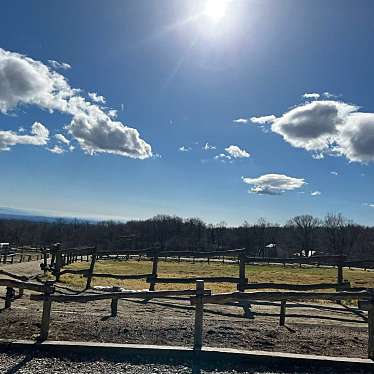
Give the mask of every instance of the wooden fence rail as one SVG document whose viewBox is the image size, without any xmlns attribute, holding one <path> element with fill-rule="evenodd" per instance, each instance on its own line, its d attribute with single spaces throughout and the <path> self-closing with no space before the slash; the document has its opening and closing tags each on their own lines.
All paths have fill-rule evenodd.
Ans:
<svg viewBox="0 0 374 374">
<path fill-rule="evenodd" d="M 204 310 L 204 304 L 225 304 L 235 302 L 248 302 L 256 300 L 267 301 L 281 301 L 280 312 L 280 319 L 279 323 L 282 327 L 285 323 L 286 315 L 286 301 L 292 301 L 321 300 L 350 300 L 354 299 L 359 300 L 368 300 L 368 358 L 374 359 L 374 289 L 368 289 L 364 291 L 345 291 L 333 293 L 321 292 L 318 293 L 301 291 L 299 292 L 254 292 L 248 293 L 240 292 L 216 294 L 208 296 L 204 296 L 204 281 L 196 281 L 196 295 L 190 297 L 191 304 L 195 306 L 195 327 L 194 350 L 200 350 L 202 346 Z"/>
</svg>

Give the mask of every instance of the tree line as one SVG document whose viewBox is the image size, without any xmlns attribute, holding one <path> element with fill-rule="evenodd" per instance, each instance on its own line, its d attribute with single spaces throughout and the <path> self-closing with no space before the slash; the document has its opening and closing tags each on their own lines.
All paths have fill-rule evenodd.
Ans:
<svg viewBox="0 0 374 374">
<path fill-rule="evenodd" d="M 36 222 L 23 220 L 5 219 L 0 219 L 0 242 L 8 242 L 16 246 L 28 245 L 41 246 L 47 246 L 59 242 L 65 247 L 92 246 L 121 249 L 142 249 L 156 246 L 163 250 L 194 250 L 198 251 L 226 249 L 245 248 L 249 255 L 268 257 L 286 257 L 296 255 L 309 255 L 313 253 L 323 254 L 346 255 L 351 258 L 374 259 L 374 228 L 356 224 L 341 214 L 329 213 L 322 219 L 307 215 L 302 215 L 291 218 L 285 225 L 278 225 L 261 218 L 254 225 L 246 222 L 236 227 L 230 227 L 223 221 L 217 224 L 207 224 L 198 218 L 191 218 L 185 219 L 175 216 L 161 215 L 145 220 L 132 220 L 124 223 L 111 221 L 93 223 L 78 220 L 68 221 L 61 219 L 51 222 Z"/>
</svg>

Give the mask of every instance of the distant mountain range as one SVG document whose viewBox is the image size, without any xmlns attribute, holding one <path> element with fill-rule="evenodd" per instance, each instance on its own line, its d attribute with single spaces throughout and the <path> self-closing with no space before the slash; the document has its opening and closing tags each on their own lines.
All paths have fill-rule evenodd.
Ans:
<svg viewBox="0 0 374 374">
<path fill-rule="evenodd" d="M 24 220 L 36 222 L 55 222 L 59 220 L 63 220 L 67 222 L 71 222 L 76 220 L 88 222 L 93 223 L 100 221 L 100 219 L 85 218 L 79 217 L 73 217 L 59 216 L 49 215 L 34 211 L 28 210 L 18 209 L 6 207 L 0 207 L 0 219 L 9 219 Z"/>
</svg>

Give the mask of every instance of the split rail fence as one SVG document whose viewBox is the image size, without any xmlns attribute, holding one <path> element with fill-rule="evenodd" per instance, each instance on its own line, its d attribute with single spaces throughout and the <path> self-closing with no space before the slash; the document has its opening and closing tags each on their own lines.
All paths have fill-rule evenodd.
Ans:
<svg viewBox="0 0 374 374">
<path fill-rule="evenodd" d="M 256 300 L 267 301 L 281 301 L 280 316 L 280 324 L 284 326 L 286 318 L 286 301 L 295 301 L 326 300 L 332 301 L 341 300 L 357 300 L 366 302 L 368 310 L 368 357 L 374 360 L 374 289 L 369 289 L 357 291 L 321 292 L 293 291 L 240 292 L 212 294 L 210 290 L 205 289 L 204 280 L 196 280 L 196 289 L 155 291 L 123 291 L 114 286 L 110 292 L 70 294 L 56 294 L 54 282 L 48 281 L 42 284 L 16 279 L 0 279 L 0 286 L 6 286 L 5 308 L 10 308 L 12 302 L 16 300 L 15 289 L 19 289 L 19 297 L 21 297 L 24 289 L 36 292 L 29 295 L 31 300 L 43 302 L 40 332 L 40 340 L 47 340 L 49 333 L 52 307 L 52 303 L 69 303 L 73 302 L 82 303 L 104 300 L 111 300 L 110 308 L 112 317 L 116 317 L 118 312 L 118 300 L 123 299 L 143 299 L 166 298 L 172 296 L 190 296 L 190 302 L 195 308 L 194 333 L 194 351 L 199 352 L 203 345 L 204 305 L 211 304 L 226 305 L 230 303 L 252 302 Z M 12 274 L 15 278 L 20 276 Z"/>
</svg>

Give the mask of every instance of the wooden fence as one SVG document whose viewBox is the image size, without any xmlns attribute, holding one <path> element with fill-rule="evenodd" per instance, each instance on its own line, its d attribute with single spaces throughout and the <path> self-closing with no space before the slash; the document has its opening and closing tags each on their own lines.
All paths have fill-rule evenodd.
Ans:
<svg viewBox="0 0 374 374">
<path fill-rule="evenodd" d="M 107 292 L 68 294 L 57 294 L 55 289 L 54 282 L 48 281 L 42 284 L 33 282 L 20 280 L 21 276 L 9 273 L 7 275 L 14 279 L 0 279 L 0 286 L 6 286 L 5 308 L 10 308 L 12 302 L 16 299 L 15 288 L 21 291 L 25 289 L 38 293 L 29 295 L 31 300 L 43 302 L 40 332 L 40 340 L 48 339 L 51 314 L 52 303 L 69 303 L 74 302 L 83 303 L 101 300 L 111 300 L 110 308 L 112 317 L 117 316 L 118 299 L 146 299 L 190 296 L 190 303 L 195 306 L 194 335 L 194 350 L 199 351 L 203 345 L 204 304 L 210 304 L 227 305 L 231 303 L 238 305 L 242 303 L 248 304 L 256 300 L 265 301 L 280 301 L 280 325 L 285 325 L 287 302 L 294 301 L 327 300 L 333 301 L 340 300 L 358 300 L 366 303 L 368 310 L 368 357 L 374 360 L 374 289 L 340 291 L 336 292 L 316 292 L 298 291 L 308 289 L 313 290 L 324 287 L 320 285 L 305 285 L 296 287 L 297 291 L 272 291 L 240 292 L 213 294 L 204 287 L 204 280 L 195 280 L 196 288 L 183 290 L 147 291 L 123 291 L 118 287 L 114 287 Z M 284 285 L 283 288 L 290 289 L 295 289 L 295 285 Z M 281 284 L 276 284 L 276 288 L 282 288 Z M 274 286 L 274 284 L 267 284 L 266 287 Z M 326 288 L 332 284 L 325 284 Z"/>
<path fill-rule="evenodd" d="M 294 291 L 281 292 L 277 291 L 273 292 L 255 292 L 247 293 L 241 292 L 225 293 L 210 295 L 204 295 L 204 281 L 199 279 L 196 283 L 196 295 L 190 298 L 191 305 L 195 305 L 195 316 L 194 347 L 195 350 L 200 350 L 203 344 L 203 331 L 204 309 L 204 304 L 215 304 L 224 305 L 231 302 L 249 302 L 258 300 L 265 301 L 280 301 L 280 325 L 284 325 L 286 318 L 286 305 L 287 301 L 297 301 L 326 300 L 334 301 L 341 300 L 366 300 L 368 311 L 368 358 L 374 359 L 374 289 L 369 289 L 361 291 L 322 292 L 308 292 L 302 291 L 292 292 Z"/>
</svg>

